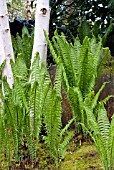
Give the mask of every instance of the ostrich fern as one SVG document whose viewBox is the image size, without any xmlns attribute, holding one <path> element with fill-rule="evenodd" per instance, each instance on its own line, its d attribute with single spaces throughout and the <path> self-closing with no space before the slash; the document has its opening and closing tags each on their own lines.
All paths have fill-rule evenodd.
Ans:
<svg viewBox="0 0 114 170">
<path fill-rule="evenodd" d="M 113 170 L 114 168 L 114 129 L 114 116 L 112 116 L 112 120 L 110 124 L 104 106 L 104 104 L 109 98 L 113 96 L 109 96 L 103 100 L 98 103 L 98 98 L 106 83 L 104 83 L 99 90 L 95 96 L 94 93 L 95 92 L 90 92 L 86 97 L 84 101 L 82 100 L 81 91 L 77 88 L 74 90 L 77 92 L 79 100 L 80 101 L 79 104 L 82 112 L 86 114 L 87 118 L 87 122 L 86 127 L 82 122 L 81 124 L 84 130 L 86 130 L 92 138 L 95 144 L 97 149 L 104 168 L 104 170 Z M 97 114 L 97 120 L 96 117 L 96 112 Z"/>
<path fill-rule="evenodd" d="M 89 130 L 88 130 L 92 137 L 95 143 L 97 149 L 104 168 L 104 170 L 113 170 L 114 168 L 114 116 L 112 116 L 112 120 L 110 124 L 109 121 L 107 117 L 106 111 L 104 107 L 103 103 L 99 103 L 98 106 L 98 110 L 97 108 L 98 114 L 98 122 L 95 118 L 95 114 L 94 116 L 93 111 L 91 108 L 85 106 L 84 105 L 87 116 Z"/>
<path fill-rule="evenodd" d="M 45 124 L 47 134 L 44 138 L 45 142 L 48 147 L 50 155 L 53 159 L 57 167 L 58 168 L 66 150 L 67 145 L 73 135 L 72 132 L 67 134 L 66 132 L 70 125 L 74 120 L 74 118 L 68 123 L 64 129 L 62 129 L 61 115 L 62 111 L 61 104 L 62 99 L 61 94 L 62 69 L 61 71 L 62 64 L 59 64 L 56 70 L 56 74 L 53 88 L 50 78 L 49 73 L 44 65 L 39 62 L 39 54 L 36 55 L 32 64 L 31 74 L 29 75 L 27 70 L 27 66 L 23 60 L 22 54 L 18 54 L 15 64 L 11 59 L 11 65 L 13 73 L 14 79 L 14 84 L 11 90 L 9 86 L 5 77 L 3 78 L 4 94 L 1 93 L 2 100 L 3 104 L 0 107 L 1 112 L 0 119 L 0 139 L 2 139 L 1 148 L 1 152 L 4 152 L 8 160 L 9 166 L 12 155 L 12 152 L 10 148 L 13 148 L 14 154 L 14 158 L 16 162 L 20 162 L 23 158 L 23 150 L 19 148 L 22 146 L 24 142 L 27 142 L 28 149 L 30 156 L 33 161 L 36 159 L 36 155 L 37 145 L 39 141 L 39 134 L 41 130 L 42 122 Z"/>
<path fill-rule="evenodd" d="M 61 100 L 60 96 L 57 95 L 55 89 L 50 89 L 50 91 L 48 93 L 46 100 L 46 106 L 44 114 L 44 121 L 46 128 L 47 135 L 43 137 L 45 138 L 44 139 L 48 149 L 49 149 L 50 156 L 53 158 L 56 165 L 56 169 L 59 169 L 61 164 L 61 160 L 64 158 L 66 149 L 68 144 L 70 140 L 73 136 L 74 133 L 72 132 L 70 132 L 66 134 L 66 132 L 69 127 L 74 120 L 74 118 L 66 125 L 64 129 L 62 129 L 61 114 L 62 110 L 61 105 Z"/>
<path fill-rule="evenodd" d="M 26 65 L 21 54 L 19 54 L 17 58 L 16 63 L 11 62 L 12 72 L 13 70 L 14 82 L 13 87 L 11 90 L 10 88 L 5 77 L 3 78 L 4 94 L 3 96 L 2 94 L 2 100 L 3 104 L 0 109 L 2 110 L 2 114 L 0 118 L 1 122 L 0 127 L 0 132 L 1 138 L 4 133 L 3 144 L 3 149 L 5 149 L 5 153 L 7 150 L 7 155 L 10 163 L 10 150 L 7 148 L 14 148 L 14 153 L 15 161 L 20 161 L 21 157 L 19 153 L 19 149 L 25 139 L 24 138 L 28 139 L 27 140 L 29 152 L 31 156 L 32 159 L 35 159 L 36 155 L 36 146 L 38 142 L 42 121 L 42 112 L 44 104 L 45 97 L 50 86 L 51 82 L 48 71 L 46 69 L 43 65 L 39 66 L 39 57 L 37 54 L 34 60 L 33 65 L 31 72 L 32 78 L 31 76 L 31 81 L 28 80 L 30 80 Z M 9 147 L 5 147 L 5 145 L 7 146 Z M 12 143 L 13 140 L 13 145 Z"/>
<path fill-rule="evenodd" d="M 56 73 L 53 87 L 48 90 L 45 101 L 45 105 L 43 109 L 44 124 L 45 124 L 47 135 L 45 136 L 44 137 L 45 142 L 49 151 L 50 155 L 53 159 L 56 165 L 56 169 L 59 169 L 61 164 L 61 161 L 64 157 L 67 146 L 69 142 L 73 135 L 73 132 L 69 132 L 68 135 L 66 132 L 71 124 L 74 120 L 76 118 L 71 119 L 71 120 L 62 130 L 62 108 L 61 101 L 62 103 L 61 89 L 62 73 L 61 69 L 62 65 L 60 64 L 56 69 Z"/>
<path fill-rule="evenodd" d="M 89 38 L 86 36 L 84 39 L 82 44 L 81 44 L 79 39 L 77 36 L 73 43 L 69 43 L 66 39 L 64 35 L 65 34 L 58 35 L 57 31 L 55 31 L 54 38 L 53 36 L 52 43 L 49 39 L 45 32 L 44 32 L 51 52 L 54 59 L 56 63 L 56 67 L 61 64 L 61 66 L 63 81 L 64 88 L 66 88 L 71 106 L 74 113 L 77 118 L 77 121 L 82 122 L 86 121 L 86 115 L 81 115 L 82 113 L 80 110 L 79 105 L 79 101 L 78 96 L 75 90 L 75 88 L 79 88 L 81 91 L 82 96 L 82 100 L 83 102 L 87 94 L 91 92 L 94 88 L 96 83 L 96 79 L 97 79 L 101 70 L 101 68 L 106 61 L 108 54 L 108 50 L 106 47 L 104 58 L 103 56 L 101 60 L 101 55 L 103 51 L 102 44 L 102 40 L 100 37 L 98 42 L 95 37 Z"/>
<path fill-rule="evenodd" d="M 30 68 L 30 66 L 31 62 L 30 62 L 32 54 L 33 42 L 33 37 L 34 39 L 33 33 L 30 35 L 32 36 L 30 36 L 28 31 L 26 27 L 23 27 L 22 33 L 22 37 L 20 37 L 18 33 L 16 36 L 16 37 L 15 39 L 12 35 L 12 42 L 14 50 L 15 58 L 16 59 L 18 54 L 21 53 L 22 55 L 22 57 L 28 69 Z"/>
</svg>

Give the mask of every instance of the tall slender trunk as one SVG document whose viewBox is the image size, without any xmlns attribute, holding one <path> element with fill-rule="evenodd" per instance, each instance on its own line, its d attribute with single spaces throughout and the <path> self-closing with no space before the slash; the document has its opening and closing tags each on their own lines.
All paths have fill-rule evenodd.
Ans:
<svg viewBox="0 0 114 170">
<path fill-rule="evenodd" d="M 41 63 L 42 63 L 46 64 L 47 54 L 47 44 L 44 34 L 43 30 L 45 30 L 47 33 L 48 35 L 49 27 L 49 21 L 50 15 L 49 0 L 37 0 L 37 3 L 35 17 L 35 25 L 34 38 L 34 42 L 33 49 L 32 58 L 31 62 L 33 62 L 35 54 L 37 53 L 35 52 L 39 52 L 40 58 Z"/>
<path fill-rule="evenodd" d="M 2 32 L 1 28 L 2 30 L 1 25 L 0 23 L 0 66 L 2 64 L 5 59 L 5 54 L 3 42 L 2 33 Z"/>
<path fill-rule="evenodd" d="M 26 14 L 27 20 L 28 20 L 32 19 L 31 6 L 31 2 L 32 1 L 28 0 L 26 2 Z"/>
<path fill-rule="evenodd" d="M 10 32 L 9 25 L 8 15 L 6 1 L 4 0 L 0 0 L 0 43 L 1 43 L 0 45 L 2 49 L 0 53 L 0 64 L 2 63 L 4 59 L 6 60 L 6 64 L 4 69 L 3 72 L 3 76 L 6 76 L 7 77 L 7 81 L 10 87 L 12 87 L 13 81 L 13 76 L 10 63 L 10 59 L 13 59 L 14 60 L 13 48 L 12 45 Z"/>
</svg>

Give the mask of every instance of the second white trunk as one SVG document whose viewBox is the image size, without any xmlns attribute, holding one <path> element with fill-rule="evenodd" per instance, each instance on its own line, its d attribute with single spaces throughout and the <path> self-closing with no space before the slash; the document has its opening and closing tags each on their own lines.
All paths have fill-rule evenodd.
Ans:
<svg viewBox="0 0 114 170">
<path fill-rule="evenodd" d="M 48 35 L 49 27 L 50 11 L 49 4 L 49 0 L 37 0 L 37 3 L 35 17 L 35 23 L 34 40 L 33 50 L 32 57 L 32 61 L 30 62 L 33 62 L 35 54 L 37 53 L 35 52 L 39 52 L 40 58 L 41 63 L 42 63 L 46 64 L 47 54 L 47 44 L 44 34 L 43 30 L 45 30 L 47 33 Z"/>
</svg>

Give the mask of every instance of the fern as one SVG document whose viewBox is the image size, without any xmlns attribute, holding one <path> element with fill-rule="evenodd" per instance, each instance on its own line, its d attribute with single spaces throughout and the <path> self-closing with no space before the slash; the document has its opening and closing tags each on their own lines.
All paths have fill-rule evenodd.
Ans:
<svg viewBox="0 0 114 170">
<path fill-rule="evenodd" d="M 85 99 L 85 103 L 83 103 L 83 105 L 87 118 L 87 122 L 88 126 L 87 126 L 88 128 L 86 129 L 87 131 L 90 135 L 94 141 L 98 151 L 99 155 L 104 167 L 104 169 L 108 170 L 109 169 L 113 169 L 114 167 L 114 155 L 112 151 L 114 149 L 114 145 L 113 141 L 114 139 L 113 126 L 113 117 L 110 125 L 108 118 L 107 117 L 106 111 L 104 107 L 104 100 L 98 103 L 98 105 L 95 101 L 96 104 L 94 108 L 94 110 L 91 104 L 92 102 L 87 103 L 87 100 L 88 102 L 90 97 L 92 94 L 93 101 L 97 100 L 96 96 L 94 97 L 93 98 L 93 93 L 90 93 L 87 98 L 89 99 Z M 98 116 L 98 120 L 96 120 L 96 114 L 95 116 L 94 112 L 97 112 Z M 104 99 L 107 100 L 108 98 Z M 102 88 L 104 86 L 103 84 Z M 101 90 L 102 89 L 98 90 L 101 91 Z M 82 125 L 83 127 L 85 126 L 83 125 Z"/>
<path fill-rule="evenodd" d="M 110 124 L 108 118 L 106 114 L 106 111 L 104 107 L 100 102 L 97 110 L 98 112 L 98 122 L 100 130 L 102 136 L 106 142 L 108 141 L 108 137 Z"/>
<path fill-rule="evenodd" d="M 110 24 L 107 29 L 105 34 L 102 39 L 103 46 L 107 45 L 106 44 L 107 38 L 111 31 L 113 27 L 113 24 L 111 19 Z"/>
<path fill-rule="evenodd" d="M 49 152 L 51 157 L 52 157 L 56 165 L 57 170 L 58 169 L 60 165 L 61 160 L 64 158 L 64 154 L 66 150 L 67 145 L 73 135 L 73 133 L 72 132 L 67 135 L 66 132 L 68 129 L 70 125 L 74 120 L 73 118 L 69 123 L 68 123 L 64 129 L 62 129 L 61 115 L 62 111 L 61 100 L 62 102 L 61 91 L 61 80 L 62 78 L 61 65 L 58 65 L 56 69 L 56 73 L 55 77 L 54 86 L 49 88 L 48 89 L 44 105 L 43 112 L 43 118 L 46 129 L 46 131 L 47 135 L 45 136 L 44 137 L 45 142 L 50 152 Z M 49 81 L 48 79 L 47 82 Z"/>
<path fill-rule="evenodd" d="M 4 106 L 4 113 L 5 123 L 4 121 L 5 129 L 3 129 L 7 132 L 5 132 L 6 136 L 6 139 L 4 140 L 8 140 L 7 143 L 9 145 L 11 145 L 9 137 L 11 137 L 13 139 L 14 147 L 14 152 L 16 153 L 14 153 L 16 161 L 18 161 L 18 133 L 17 126 L 16 122 L 17 124 L 16 117 L 17 119 L 16 115 L 15 104 L 12 103 L 15 102 L 13 97 L 13 93 L 8 93 L 10 94 L 6 93 L 8 94 L 5 93 L 6 95 L 4 99 L 3 98 Z"/>
<path fill-rule="evenodd" d="M 108 143 L 107 141 L 108 145 L 106 146 L 108 146 L 107 151 L 108 163 L 112 169 L 114 166 L 114 114 L 112 117 L 111 125 L 110 126 L 108 138 Z"/>
<path fill-rule="evenodd" d="M 84 101 L 86 97 L 90 92 L 94 90 L 94 87 L 100 71 L 108 55 L 108 50 L 106 50 L 103 58 L 101 60 L 100 58 L 102 51 L 102 40 L 103 39 L 99 38 L 98 43 L 94 36 L 91 38 L 85 37 L 82 44 L 81 43 L 78 37 L 76 37 L 73 44 L 67 42 L 66 38 L 65 38 L 64 34 L 60 35 L 58 35 L 57 31 L 55 31 L 54 36 L 51 43 L 45 32 L 45 35 L 51 52 L 54 57 L 56 63 L 56 67 L 58 67 L 59 66 L 62 72 L 62 76 L 63 78 L 62 82 L 64 87 L 67 92 L 70 103 L 75 116 L 77 115 L 78 120 L 76 120 L 82 122 L 86 121 L 86 116 L 79 106 L 80 100 L 78 94 L 73 90 L 76 88 L 80 89 L 80 90 L 82 94 L 82 100 Z"/>
<path fill-rule="evenodd" d="M 17 58 L 17 56 L 20 52 L 22 55 L 22 57 L 25 63 L 27 68 L 29 69 L 30 67 L 31 61 L 30 63 L 32 54 L 33 42 L 33 33 L 30 35 L 32 36 L 30 36 L 26 27 L 23 27 L 22 34 L 22 38 L 17 34 L 16 38 L 12 37 L 12 42 L 14 50 L 15 58 L 16 60 Z"/>
<path fill-rule="evenodd" d="M 91 37 L 91 31 L 89 23 L 86 21 L 82 21 L 78 27 L 78 30 L 81 43 L 82 43 L 84 39 L 86 36 Z"/>
<path fill-rule="evenodd" d="M 54 87 L 53 88 L 55 89 L 57 96 L 61 98 L 61 89 L 62 75 L 62 68 L 61 70 L 62 65 L 61 64 L 56 67 L 56 72 L 54 82 Z"/>
<path fill-rule="evenodd" d="M 54 160 L 57 169 L 59 168 L 61 160 L 64 158 L 64 154 L 66 150 L 67 144 L 68 144 L 70 140 L 73 135 L 73 132 L 72 132 L 67 135 L 65 133 L 69 127 L 70 125 L 74 120 L 74 119 L 67 124 L 65 128 L 62 131 L 61 114 L 62 111 L 61 106 L 61 98 L 56 93 L 55 89 L 50 89 L 50 91 L 48 93 L 46 100 L 46 107 L 44 115 L 44 121 L 46 128 L 47 136 L 44 136 L 44 139 L 46 144 L 50 151 L 51 152 L 49 152 L 51 156 Z"/>
</svg>

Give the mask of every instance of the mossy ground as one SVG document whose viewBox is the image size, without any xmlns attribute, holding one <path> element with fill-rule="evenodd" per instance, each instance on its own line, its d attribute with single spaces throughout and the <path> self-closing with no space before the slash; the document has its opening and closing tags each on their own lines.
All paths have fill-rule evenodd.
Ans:
<svg viewBox="0 0 114 170">
<path fill-rule="evenodd" d="M 61 165 L 61 170 L 101 170 L 103 169 L 102 166 L 101 162 L 99 158 L 99 156 L 97 152 L 96 147 L 91 143 L 85 142 L 83 143 L 81 144 L 83 145 L 76 147 L 76 145 L 74 150 L 72 147 L 73 145 L 70 144 L 69 150 L 66 153 L 65 158 Z"/>
<path fill-rule="evenodd" d="M 87 142 L 89 141 L 83 142 L 82 143 L 80 139 L 79 141 L 72 140 L 68 146 L 67 151 L 66 151 L 64 160 L 62 160 L 60 170 L 103 170 L 102 165 L 97 152 L 96 148 L 92 142 Z M 24 164 L 22 169 L 22 164 L 21 162 L 21 167 L 19 164 L 15 164 L 12 159 L 12 161 L 11 168 L 9 169 L 14 170 L 52 170 L 56 170 L 55 166 L 52 160 L 49 156 L 47 149 L 42 145 L 44 144 L 39 144 L 39 146 L 37 152 L 37 157 L 35 162 L 37 166 L 33 166 L 32 161 L 31 163 L 29 159 L 28 162 L 24 160 L 23 162 Z M 2 153 L 0 156 L 0 170 L 8 170 L 8 165 L 4 158 L 4 156 Z"/>
</svg>

